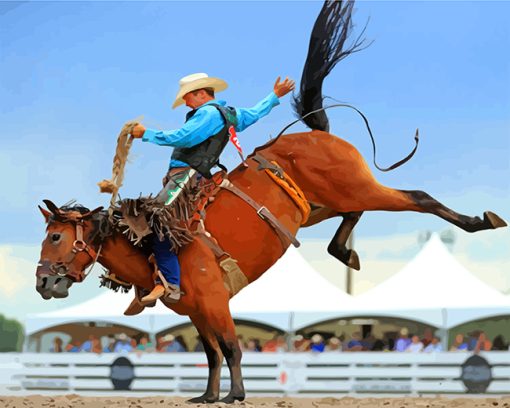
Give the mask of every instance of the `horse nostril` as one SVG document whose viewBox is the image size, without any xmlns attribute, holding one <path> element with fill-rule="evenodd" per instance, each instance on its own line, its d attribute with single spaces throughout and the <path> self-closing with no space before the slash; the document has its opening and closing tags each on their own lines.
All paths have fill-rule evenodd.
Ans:
<svg viewBox="0 0 510 408">
<path fill-rule="evenodd" d="M 47 277 L 43 277 L 42 279 L 42 283 L 41 288 L 45 289 L 48 279 Z"/>
</svg>

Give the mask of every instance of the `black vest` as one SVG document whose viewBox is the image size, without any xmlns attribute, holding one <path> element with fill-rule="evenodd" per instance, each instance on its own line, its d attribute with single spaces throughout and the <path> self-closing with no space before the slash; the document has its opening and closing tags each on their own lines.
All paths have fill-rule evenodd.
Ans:
<svg viewBox="0 0 510 408">
<path fill-rule="evenodd" d="M 213 106 L 217 108 L 221 115 L 225 123 L 222 129 L 216 134 L 210 137 L 198 144 L 189 148 L 179 147 L 174 148 L 171 158 L 174 160 L 178 160 L 186 163 L 205 177 L 210 179 L 212 176 L 210 170 L 219 163 L 219 158 L 229 139 L 229 130 L 230 126 L 237 126 L 237 120 L 235 108 L 230 107 L 226 107 L 216 104 L 207 104 L 200 107 L 187 113 L 186 118 L 186 122 L 203 106 Z"/>
</svg>

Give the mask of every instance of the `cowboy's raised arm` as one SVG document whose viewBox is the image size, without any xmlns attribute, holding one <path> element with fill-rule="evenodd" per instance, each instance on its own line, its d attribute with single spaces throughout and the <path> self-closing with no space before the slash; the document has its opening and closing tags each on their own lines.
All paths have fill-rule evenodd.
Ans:
<svg viewBox="0 0 510 408">
<path fill-rule="evenodd" d="M 238 123 L 236 127 L 236 131 L 240 132 L 256 122 L 261 118 L 267 115 L 275 106 L 279 105 L 279 98 L 284 96 L 295 88 L 295 83 L 287 78 L 282 82 L 280 82 L 280 77 L 278 77 L 274 85 L 273 91 L 265 98 L 251 108 L 240 108 L 236 109 Z"/>
</svg>

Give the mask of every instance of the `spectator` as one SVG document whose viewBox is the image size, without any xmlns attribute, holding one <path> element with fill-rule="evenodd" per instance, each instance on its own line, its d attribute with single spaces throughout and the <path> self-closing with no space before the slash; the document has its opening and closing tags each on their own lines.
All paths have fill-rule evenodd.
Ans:
<svg viewBox="0 0 510 408">
<path fill-rule="evenodd" d="M 499 335 L 494 338 L 492 349 L 494 351 L 506 351 L 510 348 L 509 347 L 505 342 L 504 337 L 501 335 Z"/>
<path fill-rule="evenodd" d="M 431 328 L 426 328 L 424 332 L 424 335 L 421 341 L 423 344 L 424 348 L 425 348 L 431 343 L 432 343 L 433 338 L 433 334 Z"/>
<path fill-rule="evenodd" d="M 260 352 L 261 350 L 256 339 L 252 338 L 250 338 L 247 343 L 246 347 L 246 351 L 249 352 Z"/>
<path fill-rule="evenodd" d="M 474 351 L 477 345 L 479 336 L 481 332 L 477 330 L 473 331 L 474 332 L 469 333 L 469 337 L 467 341 L 469 351 Z"/>
<path fill-rule="evenodd" d="M 297 352 L 303 352 L 309 350 L 310 342 L 309 340 L 304 338 L 304 336 L 300 335 L 296 335 L 293 340 L 293 350 Z"/>
<path fill-rule="evenodd" d="M 117 341 L 114 348 L 114 352 L 117 353 L 125 353 L 133 351 L 133 348 L 131 344 L 131 341 L 128 336 L 124 333 L 120 333 L 117 337 Z"/>
<path fill-rule="evenodd" d="M 362 347 L 362 351 L 368 351 L 372 349 L 373 345 L 375 342 L 375 337 L 370 333 L 371 334 L 367 334 L 363 340 L 361 340 Z"/>
<path fill-rule="evenodd" d="M 175 336 L 171 334 L 167 334 L 162 339 L 165 344 L 164 351 L 167 352 L 185 352 L 186 350 L 180 342 L 176 341 L 176 340 Z"/>
<path fill-rule="evenodd" d="M 130 345 L 132 349 L 132 350 L 136 350 L 137 344 L 138 344 L 136 339 L 131 337 L 132 338 L 129 338 Z"/>
<path fill-rule="evenodd" d="M 262 348 L 262 352 L 273 352 L 286 351 L 287 347 L 284 336 L 279 335 L 275 334 L 272 339 L 267 341 Z"/>
<path fill-rule="evenodd" d="M 385 345 L 384 341 L 380 339 L 376 339 L 371 349 L 371 351 L 384 351 L 385 349 Z"/>
<path fill-rule="evenodd" d="M 310 350 L 313 352 L 324 352 L 325 348 L 325 343 L 323 337 L 319 334 L 314 334 L 311 338 Z"/>
<path fill-rule="evenodd" d="M 175 337 L 175 341 L 179 343 L 181 345 L 185 352 L 188 352 L 189 350 L 189 349 L 185 341 L 183 336 L 182 335 L 178 335 Z"/>
<path fill-rule="evenodd" d="M 281 335 L 278 335 L 276 341 L 276 346 L 277 352 L 287 352 L 288 350 L 288 345 L 285 336 Z"/>
<path fill-rule="evenodd" d="M 450 346 L 450 351 L 468 351 L 468 343 L 464 341 L 464 335 L 462 334 L 457 334 L 453 343 L 451 347 Z"/>
<path fill-rule="evenodd" d="M 65 347 L 66 352 L 79 352 L 80 350 L 80 342 L 71 340 L 69 344 Z"/>
<path fill-rule="evenodd" d="M 80 348 L 80 352 L 91 352 L 92 350 L 92 345 L 93 341 L 97 338 L 93 335 L 89 335 L 88 340 L 87 340 L 84 342 L 82 344 Z"/>
<path fill-rule="evenodd" d="M 63 342 L 61 338 L 59 337 L 55 337 L 53 340 L 53 345 L 50 349 L 50 352 L 60 353 L 63 352 Z"/>
<path fill-rule="evenodd" d="M 115 348 L 116 342 L 116 340 L 114 336 L 110 335 L 109 337 L 108 335 L 108 341 L 107 345 L 103 348 L 103 352 L 106 353 L 113 352 Z"/>
<path fill-rule="evenodd" d="M 411 342 L 408 346 L 405 351 L 414 353 L 421 352 L 423 349 L 423 343 L 422 343 L 417 335 L 413 335 L 411 341 Z"/>
<path fill-rule="evenodd" d="M 94 338 L 92 341 L 91 348 L 91 352 L 98 354 L 100 354 L 102 353 L 102 349 L 101 342 L 99 338 Z"/>
<path fill-rule="evenodd" d="M 325 351 L 342 351 L 342 346 L 341 342 L 339 338 L 333 336 L 329 339 L 328 339 Z"/>
<path fill-rule="evenodd" d="M 196 338 L 197 342 L 195 346 L 193 351 L 196 352 L 205 352 L 204 347 L 201 339 L 200 336 L 197 336 Z"/>
<path fill-rule="evenodd" d="M 347 351 L 362 351 L 363 347 L 361 340 L 361 334 L 358 332 L 356 332 L 352 334 L 351 339 L 348 343 L 347 346 Z"/>
<path fill-rule="evenodd" d="M 430 343 L 425 347 L 423 351 L 427 353 L 434 352 L 442 352 L 443 350 L 440 340 L 438 337 L 433 337 Z"/>
<path fill-rule="evenodd" d="M 475 352 L 482 351 L 489 351 L 492 349 L 492 345 L 491 341 L 487 338 L 486 333 L 482 331 L 479 335 L 477 343 L 475 347 Z"/>
<path fill-rule="evenodd" d="M 150 341 L 146 336 L 142 336 L 140 339 L 139 343 L 136 347 L 136 350 L 144 352 L 154 352 L 155 350 L 153 345 Z"/>
<path fill-rule="evenodd" d="M 398 352 L 405 352 L 411 343 L 411 339 L 409 339 L 408 334 L 409 334 L 408 329 L 404 327 L 400 331 L 400 335 L 396 342 L 394 350 Z"/>
</svg>

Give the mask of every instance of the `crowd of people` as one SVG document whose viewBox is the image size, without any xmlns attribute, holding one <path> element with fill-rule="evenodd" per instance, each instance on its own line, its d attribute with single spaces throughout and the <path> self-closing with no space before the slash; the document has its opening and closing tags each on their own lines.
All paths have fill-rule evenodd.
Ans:
<svg viewBox="0 0 510 408">
<path fill-rule="evenodd" d="M 124 332 L 116 335 L 108 336 L 107 339 L 102 339 L 90 334 L 87 340 L 82 342 L 71 339 L 64 347 L 63 340 L 59 337 L 54 337 L 51 352 L 90 352 L 99 354 L 102 353 L 118 353 L 141 352 L 184 352 L 189 351 L 183 336 L 174 336 L 169 334 L 157 338 L 157 344 L 153 344 L 148 336 L 144 334 L 137 335 L 132 337 L 127 336 Z"/>
<path fill-rule="evenodd" d="M 358 331 L 349 336 L 326 336 L 316 333 L 309 336 L 297 335 L 290 339 L 278 334 L 271 339 L 264 342 L 257 338 L 249 338 L 245 340 L 241 334 L 237 338 L 241 349 L 246 352 L 332 352 L 387 351 L 417 353 L 423 352 L 428 353 L 445 351 L 440 338 L 434 335 L 431 329 L 426 329 L 422 336 L 411 333 L 405 327 L 400 330 L 397 338 L 388 337 L 381 339 L 369 333 L 363 336 Z M 76 352 L 109 353 L 150 352 L 194 352 L 203 351 L 203 345 L 197 336 L 194 347 L 189 347 L 182 335 L 167 334 L 158 337 L 154 345 L 145 333 L 130 337 L 123 333 L 101 339 L 92 334 L 83 342 L 71 340 L 64 347 L 63 340 L 59 337 L 54 337 L 51 352 Z M 496 336 L 493 341 L 489 340 L 485 332 L 481 331 L 474 331 L 467 335 L 457 334 L 448 351 L 497 351 L 509 350 L 510 344 L 506 343 L 502 335 Z"/>
</svg>

